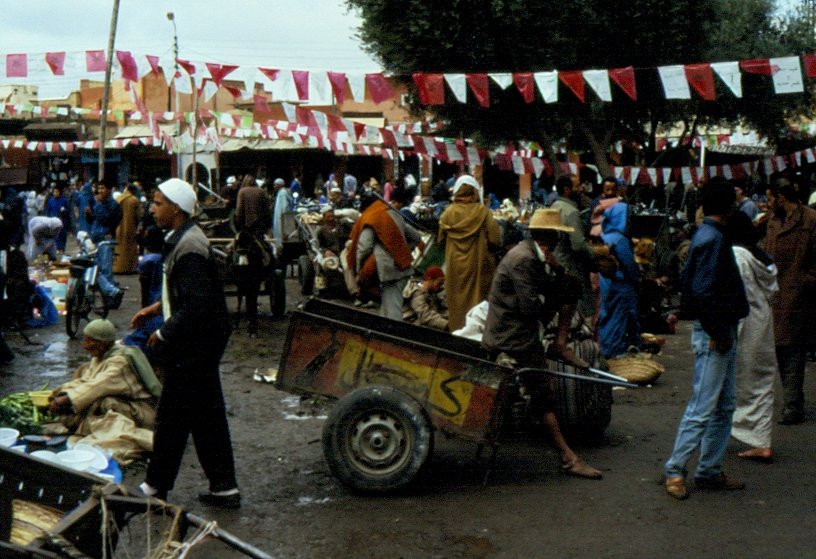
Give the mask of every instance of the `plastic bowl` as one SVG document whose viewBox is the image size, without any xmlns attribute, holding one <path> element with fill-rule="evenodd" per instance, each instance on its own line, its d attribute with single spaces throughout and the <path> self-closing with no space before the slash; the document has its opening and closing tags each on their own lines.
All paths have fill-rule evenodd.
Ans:
<svg viewBox="0 0 816 559">
<path fill-rule="evenodd" d="M 99 471 L 106 469 L 108 465 L 108 458 L 100 449 L 88 444 L 81 443 L 74 446 L 74 450 L 78 450 L 90 452 L 94 455 L 94 458 L 88 470 Z"/>
<path fill-rule="evenodd" d="M 57 454 L 60 463 L 65 466 L 79 471 L 83 471 L 90 467 L 95 458 L 95 454 L 89 451 L 83 450 L 66 450 Z"/>
<path fill-rule="evenodd" d="M 49 399 L 53 391 L 47 390 L 37 391 L 28 392 L 34 406 L 43 408 L 49 406 Z"/>
<path fill-rule="evenodd" d="M 18 430 L 10 428 L 0 428 L 0 446 L 5 447 L 11 447 L 18 440 L 20 433 Z"/>
<path fill-rule="evenodd" d="M 49 462 L 56 463 L 61 463 L 56 453 L 46 450 L 39 450 L 30 453 L 30 456 L 36 457 Z"/>
</svg>

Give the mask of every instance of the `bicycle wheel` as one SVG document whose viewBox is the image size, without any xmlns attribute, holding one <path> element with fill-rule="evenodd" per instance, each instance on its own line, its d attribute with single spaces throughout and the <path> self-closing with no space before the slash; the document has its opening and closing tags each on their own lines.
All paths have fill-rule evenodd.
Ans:
<svg viewBox="0 0 816 559">
<path fill-rule="evenodd" d="M 85 290 L 85 283 L 81 279 L 76 281 L 67 298 L 66 303 L 66 333 L 71 339 L 75 338 L 79 330 L 79 325 L 82 318 L 88 318 L 84 316 Z"/>
</svg>

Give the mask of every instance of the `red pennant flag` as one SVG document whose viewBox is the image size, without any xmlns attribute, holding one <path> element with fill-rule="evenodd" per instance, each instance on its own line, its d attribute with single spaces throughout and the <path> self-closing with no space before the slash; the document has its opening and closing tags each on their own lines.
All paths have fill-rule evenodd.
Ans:
<svg viewBox="0 0 816 559">
<path fill-rule="evenodd" d="M 86 52 L 86 69 L 88 72 L 99 71 L 105 71 L 107 65 L 104 51 L 100 50 L 90 50 Z"/>
<path fill-rule="evenodd" d="M 630 66 L 629 67 L 612 69 L 609 70 L 609 75 L 612 80 L 629 96 L 632 101 L 637 101 L 637 96 L 634 67 Z"/>
<path fill-rule="evenodd" d="M 304 101 L 308 100 L 309 82 L 309 71 L 292 70 L 292 73 L 296 88 L 299 100 Z"/>
<path fill-rule="evenodd" d="M 234 97 L 232 98 L 237 98 L 241 97 L 242 93 L 242 92 L 239 88 L 228 86 L 224 86 L 224 88 Z"/>
<path fill-rule="evenodd" d="M 394 133 L 390 130 L 384 128 L 380 130 L 383 140 L 383 144 L 390 146 L 397 146 L 397 142 Z"/>
<path fill-rule="evenodd" d="M 769 59 L 752 59 L 750 60 L 744 60 L 739 62 L 739 65 L 742 70 L 749 73 L 767 76 L 771 76 L 774 72 L 771 66 Z"/>
<path fill-rule="evenodd" d="M 258 114 L 271 114 L 271 111 L 269 107 L 267 97 L 264 95 L 253 95 L 254 103 L 254 112 Z"/>
<path fill-rule="evenodd" d="M 219 88 L 226 76 L 238 68 L 236 65 L 223 65 L 212 63 L 205 63 L 212 77 L 213 81 Z"/>
<path fill-rule="evenodd" d="M 715 101 L 715 89 L 713 73 L 711 66 L 707 63 L 686 65 L 684 67 L 686 77 L 689 83 L 694 89 L 704 100 L 711 101 Z"/>
<path fill-rule="evenodd" d="M 46 61 L 54 75 L 64 75 L 64 64 L 66 53 L 64 52 L 50 52 L 45 55 Z"/>
<path fill-rule="evenodd" d="M 27 77 L 27 54 L 8 54 L 6 57 L 6 73 L 7 77 Z"/>
<path fill-rule="evenodd" d="M 346 73 L 328 71 L 327 75 L 331 85 L 333 93 L 336 99 L 336 104 L 341 105 L 344 103 L 346 91 Z"/>
<path fill-rule="evenodd" d="M 271 81 L 275 81 L 277 78 L 279 71 L 278 69 L 263 68 L 261 67 L 258 69 Z"/>
<path fill-rule="evenodd" d="M 535 98 L 535 86 L 533 74 L 528 72 L 529 73 L 513 73 L 513 79 L 514 83 L 518 89 L 526 103 L 533 103 Z"/>
<path fill-rule="evenodd" d="M 384 101 L 394 98 L 395 93 L 382 73 L 373 73 L 369 74 L 366 74 L 366 84 L 369 92 L 374 103 L 378 104 Z"/>
<path fill-rule="evenodd" d="M 466 81 L 479 105 L 486 108 L 490 107 L 489 84 L 489 79 L 487 74 L 466 74 Z"/>
<path fill-rule="evenodd" d="M 803 55 L 803 60 L 805 69 L 805 73 L 806 77 L 811 78 L 816 77 L 816 55 L 812 54 Z"/>
<path fill-rule="evenodd" d="M 127 80 L 134 81 L 138 81 L 139 78 L 137 65 L 132 55 L 129 51 L 116 51 L 116 57 L 120 64 L 122 71 L 122 77 Z"/>
<path fill-rule="evenodd" d="M 195 65 L 188 61 L 180 59 L 177 59 L 177 63 L 191 76 L 195 75 L 196 69 Z"/>
<path fill-rule="evenodd" d="M 159 61 L 159 57 L 154 55 L 145 55 L 151 67 L 151 70 L 154 75 L 158 75 L 160 71 Z"/>
<path fill-rule="evenodd" d="M 564 71 L 558 73 L 558 77 L 580 100 L 583 104 L 585 101 L 585 90 L 583 72 L 579 71 Z"/>
<path fill-rule="evenodd" d="M 432 74 L 414 73 L 413 78 L 416 85 L 420 101 L 423 105 L 439 105 L 444 104 L 444 78 L 443 74 Z"/>
</svg>

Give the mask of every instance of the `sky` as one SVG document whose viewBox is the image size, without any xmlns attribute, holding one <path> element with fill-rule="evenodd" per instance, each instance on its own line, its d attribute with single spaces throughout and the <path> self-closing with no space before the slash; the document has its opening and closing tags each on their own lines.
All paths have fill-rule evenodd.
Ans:
<svg viewBox="0 0 816 559">
<path fill-rule="evenodd" d="M 120 0 L 115 48 L 139 54 L 173 55 L 173 23 L 167 19 L 167 12 L 174 12 L 179 44 L 179 58 L 194 61 L 308 70 L 359 71 L 375 72 L 382 68 L 365 51 L 354 36 L 360 21 L 356 14 L 349 11 L 341 0 Z M 114 0 L 79 0 L 59 2 L 55 0 L 0 0 L 0 54 L 106 49 Z"/>
</svg>

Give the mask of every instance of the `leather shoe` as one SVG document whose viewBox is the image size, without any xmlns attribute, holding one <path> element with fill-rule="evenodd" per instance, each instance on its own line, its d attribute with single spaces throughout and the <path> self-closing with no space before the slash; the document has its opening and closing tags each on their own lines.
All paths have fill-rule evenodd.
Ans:
<svg viewBox="0 0 816 559">
<path fill-rule="evenodd" d="M 723 473 L 718 474 L 720 475 L 712 478 L 695 478 L 695 484 L 699 489 L 716 490 L 741 490 L 745 488 L 745 484 L 737 479 L 730 478 Z"/>
<path fill-rule="evenodd" d="M 679 476 L 675 477 L 668 477 L 665 481 L 665 490 L 668 495 L 678 500 L 684 500 L 688 498 L 689 494 L 687 487 L 686 487 L 684 478 Z"/>
<path fill-rule="evenodd" d="M 106 306 L 111 310 L 115 310 L 120 308 L 123 299 L 124 293 L 123 289 L 119 288 L 114 294 L 106 298 Z"/>
<path fill-rule="evenodd" d="M 200 502 L 206 505 L 220 508 L 231 509 L 238 509 L 241 505 L 241 498 L 240 493 L 236 493 L 225 495 L 214 494 L 210 492 L 198 494 L 198 498 Z"/>
</svg>

